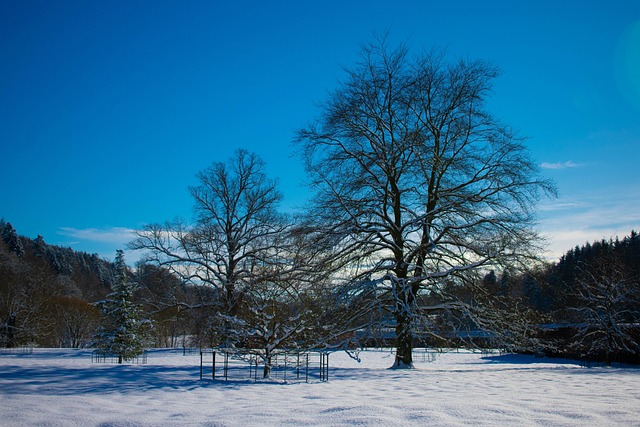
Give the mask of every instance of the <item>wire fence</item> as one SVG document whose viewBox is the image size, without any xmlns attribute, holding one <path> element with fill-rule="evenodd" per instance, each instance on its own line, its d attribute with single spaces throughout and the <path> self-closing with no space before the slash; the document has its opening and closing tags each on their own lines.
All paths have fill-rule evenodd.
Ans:
<svg viewBox="0 0 640 427">
<path fill-rule="evenodd" d="M 2 355 L 23 354 L 21 355 L 28 354 L 32 354 L 33 352 L 34 347 L 32 346 L 18 346 L 14 347 L 4 347 L 0 348 L 0 354 Z"/>
<path fill-rule="evenodd" d="M 425 348 L 414 348 L 413 351 L 413 359 L 414 363 L 428 363 L 436 361 L 436 357 L 438 353 L 436 350 Z"/>
<path fill-rule="evenodd" d="M 200 379 L 209 377 L 213 380 L 221 379 L 226 381 L 233 380 L 250 380 L 257 381 L 265 379 L 273 380 L 310 382 L 315 381 L 324 382 L 329 380 L 329 352 L 321 351 L 299 352 L 281 352 L 273 355 L 268 358 L 263 355 L 249 352 L 241 352 L 236 350 L 230 351 L 226 349 L 200 349 Z"/>
<path fill-rule="evenodd" d="M 122 363 L 124 362 L 134 364 L 147 364 L 148 358 L 148 354 L 146 350 L 141 354 L 134 357 L 124 358 L 121 359 L 119 355 L 98 350 L 94 350 L 92 353 L 91 363 Z"/>
</svg>

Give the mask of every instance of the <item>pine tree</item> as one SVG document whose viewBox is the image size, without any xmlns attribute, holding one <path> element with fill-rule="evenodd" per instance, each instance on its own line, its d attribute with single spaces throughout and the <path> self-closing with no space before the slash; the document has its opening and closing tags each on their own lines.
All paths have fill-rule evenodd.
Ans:
<svg viewBox="0 0 640 427">
<path fill-rule="evenodd" d="M 0 225 L 1 229 L 2 237 L 4 241 L 8 246 L 11 252 L 13 252 L 20 258 L 24 256 L 24 248 L 20 239 L 10 222 L 5 224 L 3 220 Z"/>
<path fill-rule="evenodd" d="M 37 257 L 41 258 L 45 256 L 47 251 L 47 245 L 44 240 L 43 236 L 39 235 L 38 235 L 36 239 L 34 241 L 34 255 Z"/>
<path fill-rule="evenodd" d="M 135 358 L 144 352 L 145 347 L 149 341 L 150 336 L 151 322 L 143 318 L 142 307 L 134 302 L 134 293 L 137 285 L 128 281 L 128 271 L 124 259 L 124 254 L 123 250 L 118 250 L 114 264 L 115 276 L 115 282 L 113 288 L 113 292 L 108 295 L 106 299 L 97 303 L 103 317 L 103 324 L 99 329 L 94 342 L 95 346 L 104 353 L 118 356 L 118 363 Z"/>
</svg>

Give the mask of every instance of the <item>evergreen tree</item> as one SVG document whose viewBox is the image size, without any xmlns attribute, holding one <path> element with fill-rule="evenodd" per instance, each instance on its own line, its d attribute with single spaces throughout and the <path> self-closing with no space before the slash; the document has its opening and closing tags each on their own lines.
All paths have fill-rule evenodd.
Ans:
<svg viewBox="0 0 640 427">
<path fill-rule="evenodd" d="M 38 235 L 36 239 L 35 239 L 33 243 L 34 251 L 34 256 L 38 257 L 40 258 L 45 256 L 47 251 L 47 246 L 42 235 Z"/>
<path fill-rule="evenodd" d="M 13 252 L 20 258 L 24 256 L 24 248 L 20 239 L 12 225 L 3 221 L 2 230 L 2 237 L 4 241 L 8 246 L 11 252 Z"/>
<path fill-rule="evenodd" d="M 115 282 L 112 293 L 108 295 L 106 299 L 96 304 L 103 315 L 103 323 L 98 331 L 94 344 L 97 348 L 105 353 L 117 355 L 119 363 L 136 357 L 143 353 L 145 347 L 149 341 L 150 337 L 151 322 L 143 318 L 142 307 L 134 302 L 134 293 L 137 285 L 128 281 L 128 271 L 124 259 L 124 254 L 123 250 L 118 250 L 114 264 Z"/>
<path fill-rule="evenodd" d="M 482 282 L 483 287 L 489 294 L 496 295 L 498 290 L 497 285 L 497 279 L 495 271 L 491 270 L 484 275 Z"/>
<path fill-rule="evenodd" d="M 506 297 L 510 295 L 512 286 L 511 283 L 511 275 L 508 270 L 504 270 L 500 279 L 497 285 L 498 287 L 498 296 Z"/>
</svg>

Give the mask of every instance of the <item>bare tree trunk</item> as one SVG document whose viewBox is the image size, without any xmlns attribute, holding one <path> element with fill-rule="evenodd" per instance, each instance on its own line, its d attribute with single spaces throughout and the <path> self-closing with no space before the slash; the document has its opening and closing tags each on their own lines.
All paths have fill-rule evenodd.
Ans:
<svg viewBox="0 0 640 427">
<path fill-rule="evenodd" d="M 265 357 L 264 361 L 265 361 L 264 365 L 263 374 L 263 378 L 269 378 L 272 366 L 272 356 L 268 353 Z"/>
<path fill-rule="evenodd" d="M 396 357 L 392 368 L 412 368 L 413 366 L 412 354 L 413 342 L 413 338 L 411 330 L 411 315 L 405 311 L 407 310 L 398 310 L 396 313 Z"/>
<path fill-rule="evenodd" d="M 11 314 L 8 319 L 7 322 L 6 326 L 7 336 L 7 342 L 6 347 L 11 348 L 15 347 L 15 334 L 16 316 L 15 314 Z"/>
<path fill-rule="evenodd" d="M 407 272 L 405 268 L 396 268 L 396 273 L 397 277 L 394 281 L 395 295 L 396 300 L 395 305 L 394 315 L 396 322 L 396 357 L 392 368 L 413 368 L 413 363 L 412 355 L 413 343 L 412 324 L 415 299 L 413 289 L 407 284 L 406 279 Z M 398 266 L 406 265 L 401 261 L 397 261 Z"/>
</svg>

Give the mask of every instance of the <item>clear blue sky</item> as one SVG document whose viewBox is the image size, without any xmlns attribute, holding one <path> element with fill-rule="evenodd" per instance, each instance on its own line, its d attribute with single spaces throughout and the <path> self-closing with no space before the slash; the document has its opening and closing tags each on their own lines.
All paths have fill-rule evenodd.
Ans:
<svg viewBox="0 0 640 427">
<path fill-rule="evenodd" d="M 342 75 L 343 66 L 353 65 L 359 45 L 372 40 L 372 33 L 390 30 L 392 41 L 405 41 L 415 50 L 445 47 L 451 56 L 491 60 L 503 69 L 490 102 L 491 112 L 526 135 L 533 157 L 559 186 L 559 199 L 541 203 L 539 230 L 549 237 L 551 252 L 559 254 L 576 245 L 640 228 L 640 0 L 413 1 L 172 1 L 0 1 L 0 217 L 13 224 L 19 234 L 34 237 L 41 233 L 48 242 L 112 258 L 131 238 L 131 231 L 145 224 L 191 216 L 192 202 L 186 188 L 195 183 L 194 175 L 214 161 L 225 161 L 238 147 L 257 152 L 267 163 L 269 175 L 279 178 L 286 209 L 303 203 L 308 193 L 301 183 L 305 176 L 298 160 L 290 155 L 293 132 L 317 116 L 315 102 L 322 100 Z"/>
</svg>

